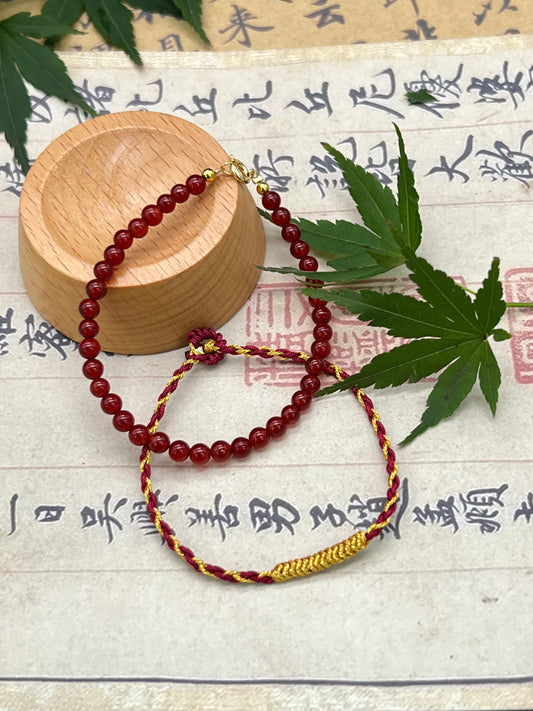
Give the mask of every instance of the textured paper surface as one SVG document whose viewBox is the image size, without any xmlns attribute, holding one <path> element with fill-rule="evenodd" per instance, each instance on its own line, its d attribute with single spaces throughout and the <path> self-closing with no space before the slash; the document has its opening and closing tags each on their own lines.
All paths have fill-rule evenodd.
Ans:
<svg viewBox="0 0 533 711">
<path fill-rule="evenodd" d="M 403 41 L 416 42 L 430 40 L 469 37 L 480 37 L 533 32 L 533 17 L 529 0 L 364 0 L 244 0 L 240 3 L 229 0 L 203 0 L 203 25 L 213 49 L 224 51 L 270 49 Z M 139 49 L 154 51 L 177 51 L 206 50 L 204 44 L 187 23 L 140 10 L 134 10 L 136 37 Z M 75 28 L 87 34 L 64 38 L 61 49 L 104 51 L 110 50 L 85 15 Z M 16 4 L 7 2 L 5 9 L 0 6 L 0 17 L 22 10 L 39 12 L 43 2 L 35 0 L 17 0 Z"/>
<path fill-rule="evenodd" d="M 146 520 L 139 487 L 136 450 L 112 428 L 82 379 L 76 346 L 42 322 L 24 292 L 17 263 L 17 209 L 21 180 L 5 142 L 0 146 L 0 217 L 2 228 L 0 315 L 1 420 L 0 569 L 1 573 L 0 708 L 160 708 L 185 704 L 192 708 L 290 707 L 296 708 L 526 708 L 532 697 L 530 638 L 533 502 L 530 452 L 533 324 L 530 311 L 514 311 L 503 321 L 514 339 L 495 346 L 504 376 L 496 421 L 475 391 L 456 416 L 399 452 L 402 501 L 391 528 L 354 560 L 320 576 L 269 588 L 232 586 L 200 577 L 162 546 Z M 500 257 L 507 300 L 533 300 L 530 229 L 533 140 L 531 131 L 532 51 L 525 40 L 480 43 L 435 45 L 430 55 L 406 45 L 383 48 L 334 48 L 317 58 L 312 52 L 224 55 L 146 56 L 146 68 L 136 72 L 122 57 L 71 56 L 71 74 L 98 111 L 146 108 L 190 118 L 213 134 L 227 150 L 263 171 L 295 215 L 352 219 L 355 210 L 336 170 L 319 143 L 326 139 L 394 186 L 397 154 L 392 120 L 400 124 L 416 176 L 424 227 L 422 254 L 475 289 L 484 277 L 494 254 Z M 206 560 L 229 567 L 263 569 L 342 539 L 372 518 L 386 487 L 383 461 L 370 427 L 352 396 L 345 395 L 318 401 L 293 432 L 261 454 L 217 468 L 173 467 L 165 456 L 155 458 L 154 481 L 167 516 L 181 540 Z M 230 439 L 265 421 L 287 403 L 302 373 L 296 366 L 232 359 L 212 369 L 198 369 L 181 384 L 169 407 L 164 429 L 191 442 Z M 287 278 L 265 273 L 251 299 L 222 331 L 229 342 L 308 348 L 312 328 L 296 285 Z M 145 421 L 182 352 L 147 357 L 103 356 L 109 379 L 138 420 Z M 393 342 L 335 308 L 332 359 L 352 371 Z M 430 384 L 371 393 L 393 442 L 402 439 L 419 420 Z M 38 96 L 28 149 L 32 159 L 56 136 L 85 117 L 53 100 Z M 403 93 L 414 84 L 430 84 L 440 102 L 427 107 L 409 106 Z M 276 230 L 268 226 L 267 265 L 292 263 Z M 399 270 L 373 282 L 382 289 L 403 288 L 406 273 Z"/>
</svg>

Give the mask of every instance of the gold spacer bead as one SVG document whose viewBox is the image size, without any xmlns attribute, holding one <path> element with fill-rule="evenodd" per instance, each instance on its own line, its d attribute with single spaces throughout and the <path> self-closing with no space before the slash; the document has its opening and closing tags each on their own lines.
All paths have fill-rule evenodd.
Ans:
<svg viewBox="0 0 533 711">
<path fill-rule="evenodd" d="M 256 189 L 259 194 L 262 195 L 266 194 L 270 189 L 267 183 L 263 182 L 261 182 L 257 184 Z"/>
<path fill-rule="evenodd" d="M 215 171 L 210 168 L 208 168 L 203 170 L 202 175 L 207 182 L 212 182 L 216 179 L 217 175 Z"/>
</svg>

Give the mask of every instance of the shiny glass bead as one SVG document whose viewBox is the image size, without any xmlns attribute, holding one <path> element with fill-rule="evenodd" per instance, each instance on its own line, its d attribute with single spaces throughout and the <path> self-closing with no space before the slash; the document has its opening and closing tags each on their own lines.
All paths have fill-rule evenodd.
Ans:
<svg viewBox="0 0 533 711">
<path fill-rule="evenodd" d="M 148 428 L 144 425 L 134 425 L 129 432 L 129 439 L 134 445 L 138 446 L 142 446 L 148 443 L 150 435 Z"/>
<path fill-rule="evenodd" d="M 105 379 L 103 378 L 93 379 L 90 385 L 90 390 L 93 395 L 98 398 L 102 398 L 109 394 L 110 388 L 110 383 Z"/>
<path fill-rule="evenodd" d="M 107 289 L 106 284 L 102 281 L 98 279 L 95 279 L 88 282 L 86 286 L 86 292 L 89 298 L 96 300 L 103 298 L 107 294 Z"/>
<path fill-rule="evenodd" d="M 305 411 L 309 408 L 311 404 L 312 398 L 311 394 L 305 391 L 299 390 L 293 394 L 291 400 L 292 404 L 296 406 L 301 411 Z"/>
<path fill-rule="evenodd" d="M 178 462 L 183 462 L 187 460 L 189 456 L 190 450 L 189 445 L 185 441 L 181 440 L 176 440 L 171 443 L 169 449 L 169 455 L 172 460 Z"/>
<path fill-rule="evenodd" d="M 269 434 L 272 439 L 280 439 L 286 433 L 287 424 L 283 418 L 278 416 L 274 416 L 267 421 L 266 426 L 267 431 L 268 430 Z"/>
<path fill-rule="evenodd" d="M 85 377 L 92 380 L 100 378 L 104 370 L 102 362 L 96 359 L 92 359 L 85 361 L 82 367 L 82 371 Z"/>
<path fill-rule="evenodd" d="M 329 355 L 331 351 L 331 347 L 328 341 L 315 341 L 311 347 L 311 351 L 314 356 L 321 358 L 325 358 Z"/>
<path fill-rule="evenodd" d="M 134 418 L 131 412 L 125 410 L 121 410 L 113 416 L 113 425 L 118 431 L 123 432 L 129 432 L 134 425 Z"/>
<path fill-rule="evenodd" d="M 266 428 L 262 427 L 255 427 L 249 434 L 249 439 L 252 446 L 255 450 L 260 450 L 267 446 L 270 439 L 270 436 Z"/>
<path fill-rule="evenodd" d="M 248 456 L 252 449 L 251 443 L 249 439 L 244 437 L 237 437 L 232 441 L 231 448 L 233 454 L 236 458 L 240 459 L 244 458 Z"/>
<path fill-rule="evenodd" d="M 92 359 L 96 357 L 99 353 L 101 349 L 100 344 L 96 339 L 92 338 L 83 339 L 79 345 L 79 352 L 82 357 L 88 359 Z"/>
<path fill-rule="evenodd" d="M 308 374 L 302 378 L 300 382 L 300 387 L 302 391 L 308 392 L 312 394 L 316 393 L 320 388 L 320 380 L 317 376 Z"/>
<path fill-rule="evenodd" d="M 107 414 L 116 414 L 122 407 L 122 400 L 118 395 L 114 393 L 110 393 L 103 398 L 101 402 L 101 407 L 103 411 Z"/>
<path fill-rule="evenodd" d="M 299 408 L 294 405 L 288 405 L 283 408 L 281 412 L 281 416 L 287 424 L 288 426 L 292 426 L 296 425 L 300 417 L 300 412 Z"/>
<path fill-rule="evenodd" d="M 193 445 L 190 449 L 189 455 L 192 462 L 197 465 L 205 465 L 210 459 L 210 448 L 206 445 L 202 443 L 198 443 Z"/>
<path fill-rule="evenodd" d="M 162 212 L 166 214 L 171 213 L 174 209 L 176 204 L 175 200 L 171 194 L 161 194 L 157 200 L 157 205 Z"/>
<path fill-rule="evenodd" d="M 284 240 L 291 243 L 299 240 L 301 235 L 301 231 L 299 227 L 292 223 L 288 223 L 282 226 L 281 235 Z"/>
<path fill-rule="evenodd" d="M 316 341 L 328 341 L 332 338 L 333 332 L 331 327 L 329 323 L 321 324 L 316 325 L 313 331 L 313 336 Z"/>
<path fill-rule="evenodd" d="M 313 357 L 306 361 L 305 366 L 306 371 L 311 375 L 315 376 L 319 375 L 323 372 L 324 368 L 324 364 L 322 359 Z"/>
<path fill-rule="evenodd" d="M 98 301 L 89 298 L 81 301 L 79 305 L 79 311 L 82 316 L 87 319 L 91 319 L 97 317 L 100 311 L 100 306 Z"/>
<path fill-rule="evenodd" d="M 150 226 L 154 226 L 160 224 L 162 220 L 163 216 L 162 210 L 156 205 L 148 205 L 143 208 L 141 215 L 143 220 Z"/>
<path fill-rule="evenodd" d="M 310 272 L 318 270 L 318 262 L 316 258 L 312 256 L 306 256 L 300 260 L 299 265 L 299 270 L 304 271 Z"/>
<path fill-rule="evenodd" d="M 210 449 L 211 457 L 215 462 L 220 463 L 224 462 L 231 458 L 232 453 L 232 449 L 231 445 L 227 442 L 222 440 L 218 440 L 212 444 Z"/>
<path fill-rule="evenodd" d="M 291 217 L 290 213 L 287 209 L 282 207 L 278 207 L 273 211 L 272 216 L 272 222 L 278 226 L 282 226 L 290 222 Z"/>
<path fill-rule="evenodd" d="M 78 330 L 81 336 L 85 338 L 91 338 L 97 335 L 99 330 L 98 324 L 95 320 L 91 319 L 84 319 L 78 326 Z"/>
<path fill-rule="evenodd" d="M 112 276 L 114 272 L 114 267 L 108 262 L 103 260 L 96 263 L 93 269 L 93 272 L 96 278 L 104 282 L 108 281 Z"/>
<path fill-rule="evenodd" d="M 204 177 L 200 175 L 190 175 L 186 181 L 186 185 L 190 193 L 194 195 L 198 195 L 204 192 L 206 185 L 206 181 Z"/>
<path fill-rule="evenodd" d="M 133 236 L 128 230 L 122 229 L 116 232 L 113 239 L 114 240 L 114 244 L 123 249 L 128 249 L 132 245 L 133 241 Z"/>
<path fill-rule="evenodd" d="M 104 251 L 104 258 L 106 262 L 114 266 L 118 266 L 124 261 L 125 255 L 124 249 L 114 244 L 108 246 Z"/>
<path fill-rule="evenodd" d="M 309 245 L 305 241 L 300 240 L 292 242 L 290 248 L 291 255 L 296 258 L 300 259 L 308 255 L 309 249 Z"/>
<path fill-rule="evenodd" d="M 163 432 L 157 432 L 150 435 L 149 441 L 148 443 L 151 450 L 156 453 L 161 453 L 166 452 L 170 445 L 170 440 L 167 434 Z"/>
<path fill-rule="evenodd" d="M 280 195 L 276 192 L 272 191 L 269 191 L 262 196 L 262 204 L 265 209 L 272 211 L 278 208 L 281 203 L 281 199 Z"/>
<path fill-rule="evenodd" d="M 174 199 L 176 203 L 184 203 L 188 199 L 190 194 L 188 189 L 186 185 L 182 184 L 175 184 L 171 190 L 171 194 Z"/>
<path fill-rule="evenodd" d="M 131 220 L 128 226 L 128 229 L 134 238 L 142 238 L 147 234 L 148 230 L 148 223 L 144 220 L 139 218 L 135 218 Z"/>
</svg>

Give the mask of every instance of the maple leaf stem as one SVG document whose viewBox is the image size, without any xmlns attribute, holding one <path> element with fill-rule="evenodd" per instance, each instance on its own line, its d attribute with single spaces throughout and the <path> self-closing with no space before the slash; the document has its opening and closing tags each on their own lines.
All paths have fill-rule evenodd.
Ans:
<svg viewBox="0 0 533 711">
<path fill-rule="evenodd" d="M 533 302 L 505 302 L 505 308 L 533 308 Z M 455 282 L 460 288 L 469 293 L 475 295 L 476 293 L 475 291 L 466 287 L 462 284 L 458 282 Z"/>
</svg>

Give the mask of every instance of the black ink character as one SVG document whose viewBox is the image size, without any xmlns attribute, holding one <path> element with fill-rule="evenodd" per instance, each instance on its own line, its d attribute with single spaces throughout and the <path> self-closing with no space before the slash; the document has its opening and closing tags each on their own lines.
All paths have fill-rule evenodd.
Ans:
<svg viewBox="0 0 533 711">
<path fill-rule="evenodd" d="M 162 78 L 154 81 L 147 84 L 148 87 L 154 86 L 156 89 L 156 93 L 155 98 L 141 98 L 140 94 L 136 93 L 133 100 L 132 100 L 125 106 L 130 107 L 139 107 L 154 106 L 160 103 L 162 99 L 163 95 L 163 83 Z"/>
<path fill-rule="evenodd" d="M 273 26 L 261 26 L 252 24 L 251 21 L 258 20 L 256 16 L 246 10 L 246 8 L 240 8 L 237 4 L 232 4 L 233 12 L 230 18 L 230 24 L 224 29 L 218 31 L 221 34 L 231 33 L 225 43 L 228 43 L 239 36 L 242 38 L 237 40 L 239 44 L 248 48 L 251 47 L 250 31 L 261 32 L 267 32 L 273 29 Z"/>
<path fill-rule="evenodd" d="M 497 532 L 501 527 L 501 524 L 496 520 L 499 513 L 498 507 L 503 507 L 502 495 L 508 488 L 508 484 L 502 484 L 499 488 L 496 487 L 471 490 L 465 494 L 460 493 L 460 499 L 464 508 L 464 515 L 467 522 L 478 526 L 481 534 Z"/>
<path fill-rule="evenodd" d="M 176 34 L 172 33 L 165 36 L 159 40 L 161 47 L 162 51 L 177 51 L 182 52 L 184 51 L 180 36 Z"/>
<path fill-rule="evenodd" d="M 314 183 L 320 192 L 322 200 L 324 198 L 328 189 L 334 189 L 347 190 L 347 184 L 341 171 L 337 163 L 328 152 L 320 156 L 314 154 L 310 157 L 311 175 L 306 182 L 306 186 Z M 357 149 L 355 139 L 351 137 L 337 144 L 340 146 L 347 143 L 351 149 L 351 160 L 355 162 L 357 154 Z"/>
<path fill-rule="evenodd" d="M 82 524 L 82 528 L 86 528 L 98 525 L 105 528 L 107 533 L 108 544 L 112 543 L 115 538 L 115 526 L 119 531 L 123 531 L 123 526 L 119 519 L 114 514 L 127 504 L 127 498 L 123 497 L 117 502 L 111 512 L 110 508 L 111 494 L 109 491 L 105 497 L 103 509 L 97 509 L 87 506 L 82 509 L 80 513 Z"/>
<path fill-rule="evenodd" d="M 374 175 L 378 181 L 384 185 L 389 185 L 393 183 L 393 179 L 399 174 L 399 158 L 388 158 L 388 150 L 385 141 L 381 141 L 380 143 L 370 149 L 366 165 L 364 167 L 365 171 L 369 172 Z M 409 166 L 412 170 L 416 163 L 413 159 L 408 159 Z"/>
<path fill-rule="evenodd" d="M 439 39 L 435 33 L 437 27 L 431 26 L 423 17 L 416 20 L 414 28 L 406 29 L 403 30 L 405 36 L 404 39 L 411 41 L 430 40 Z"/>
<path fill-rule="evenodd" d="M 100 116 L 109 114 L 110 110 L 107 108 L 112 100 L 116 90 L 111 87 L 105 86 L 96 86 L 94 90 L 91 89 L 87 79 L 85 79 L 82 86 L 75 86 L 76 91 L 80 94 L 84 101 Z M 78 107 L 74 108 L 70 108 L 65 111 L 65 115 L 73 114 L 80 124 L 88 119 L 89 115 Z"/>
<path fill-rule="evenodd" d="M 249 93 L 245 92 L 243 96 L 234 100 L 232 104 L 233 107 L 241 104 L 248 105 L 248 119 L 258 119 L 265 120 L 271 117 L 271 114 L 263 108 L 257 105 L 266 101 L 272 96 L 272 81 L 268 80 L 265 86 L 265 95 L 258 97 L 251 97 Z"/>
<path fill-rule="evenodd" d="M 280 168 L 283 164 L 294 165 L 294 157 L 287 155 L 283 155 L 274 157 L 272 150 L 268 149 L 265 161 L 262 159 L 259 154 L 255 154 L 253 160 L 253 165 L 257 172 L 261 175 L 271 188 L 281 193 L 287 192 L 293 177 L 283 172 Z"/>
<path fill-rule="evenodd" d="M 19 496 L 18 492 L 11 496 L 9 507 L 10 525 L 10 532 L 6 535 L 10 536 L 16 532 L 17 526 L 17 507 Z"/>
<path fill-rule="evenodd" d="M 35 521 L 42 522 L 48 522 L 46 523 L 56 522 L 60 520 L 65 509 L 65 506 L 53 505 L 41 505 L 36 507 L 34 511 Z"/>
<path fill-rule="evenodd" d="M 51 124 L 53 117 L 52 111 L 49 104 L 50 96 L 46 94 L 41 96 L 34 95 L 30 95 L 31 110 L 31 114 L 29 121 L 34 123 Z"/>
<path fill-rule="evenodd" d="M 413 104 L 410 106 L 427 111 L 443 119 L 441 111 L 455 109 L 460 106 L 459 100 L 461 93 L 461 89 L 459 83 L 463 69 L 463 65 L 461 62 L 454 77 L 450 79 L 443 78 L 440 74 L 432 75 L 425 70 L 421 71 L 419 79 L 404 83 L 405 92 L 418 91 L 425 89 L 438 100 L 437 102 Z"/>
<path fill-rule="evenodd" d="M 291 535 L 294 535 L 294 527 L 300 520 L 300 514 L 298 510 L 289 503 L 276 497 L 271 503 L 269 503 L 259 498 L 254 498 L 249 503 L 250 516 L 253 527 L 256 533 L 266 530 L 274 529 L 274 533 L 278 534 L 285 529 L 289 531 Z"/>
<path fill-rule="evenodd" d="M 312 5 L 320 8 L 304 17 L 317 20 L 317 28 L 322 28 L 331 24 L 336 23 L 344 25 L 345 21 L 344 16 L 340 13 L 335 11 L 340 9 L 340 4 L 328 4 L 328 0 L 316 0 Z"/>
<path fill-rule="evenodd" d="M 520 71 L 516 73 L 514 79 L 510 78 L 508 73 L 509 65 L 508 61 L 503 61 L 502 74 L 497 74 L 492 77 L 472 77 L 471 82 L 467 89 L 467 92 L 478 93 L 478 98 L 475 103 L 503 103 L 511 99 L 515 109 L 518 107 L 518 100 L 523 101 L 525 100 L 524 92 L 521 86 L 522 80 L 524 76 Z"/>
<path fill-rule="evenodd" d="M 144 500 L 134 502 L 132 506 L 132 512 L 130 515 L 130 522 L 136 522 L 145 535 L 159 535 L 159 532 L 152 522 L 146 506 L 146 501 Z M 164 503 L 160 499 L 160 490 L 153 491 L 156 505 L 163 517 L 166 515 L 166 507 L 174 503 L 179 499 L 179 494 L 171 495 Z M 162 539 L 162 545 L 166 542 Z"/>
<path fill-rule="evenodd" d="M 212 87 L 208 97 L 201 97 L 198 95 L 193 95 L 192 99 L 193 107 L 191 108 L 181 104 L 175 107 L 172 111 L 184 111 L 193 117 L 200 116 L 211 116 L 212 124 L 216 123 L 218 119 L 216 108 L 216 103 L 217 89 Z"/>
<path fill-rule="evenodd" d="M 0 356 L 8 353 L 9 344 L 7 340 L 8 336 L 16 332 L 16 330 L 12 325 L 12 318 L 14 312 L 12 308 L 8 308 L 5 313 L 5 316 L 0 315 Z"/>
<path fill-rule="evenodd" d="M 349 91 L 349 95 L 352 100 L 354 108 L 364 106 L 382 111 L 399 118 L 404 118 L 403 114 L 387 105 L 387 103 L 394 96 L 396 88 L 395 77 L 394 72 L 391 67 L 374 76 L 375 82 L 368 87 L 362 86 L 357 89 L 353 88 Z"/>
<path fill-rule="evenodd" d="M 0 175 L 2 172 L 9 187 L 3 188 L 2 192 L 10 192 L 19 197 L 21 193 L 25 177 L 20 165 L 14 158 L 12 161 L 0 166 Z M 29 162 L 32 164 L 33 160 Z"/>
<path fill-rule="evenodd" d="M 524 147 L 529 138 L 533 135 L 533 130 L 528 130 L 522 136 L 520 143 L 519 150 L 515 151 L 502 141 L 494 141 L 494 150 L 481 150 L 476 153 L 476 156 L 481 155 L 487 156 L 484 161 L 479 167 L 482 177 L 487 176 L 493 181 L 500 179 L 505 182 L 510 179 L 516 180 L 522 184 L 528 186 L 533 179 L 533 155 L 525 152 Z"/>
<path fill-rule="evenodd" d="M 317 111 L 326 110 L 328 115 L 331 116 L 332 110 L 328 95 L 329 86 L 329 82 L 323 82 L 320 90 L 314 92 L 307 88 L 304 89 L 305 102 L 297 100 L 290 101 L 285 108 L 293 107 L 305 112 L 308 115 Z"/>
<path fill-rule="evenodd" d="M 67 353 L 65 349 L 71 347 L 73 351 L 78 347 L 74 341 L 58 331 L 47 322 L 43 320 L 36 329 L 34 315 L 30 314 L 25 320 L 26 328 L 26 334 L 20 338 L 19 343 L 27 343 L 29 354 L 41 357 L 46 357 L 49 351 L 54 351 L 59 354 L 62 360 L 67 359 Z"/>
<path fill-rule="evenodd" d="M 426 175 L 430 175 L 440 173 L 444 173 L 450 182 L 456 178 L 454 177 L 460 177 L 464 184 L 470 180 L 470 178 L 468 174 L 458 169 L 458 166 L 462 164 L 471 154 L 473 149 L 474 137 L 471 133 L 466 140 L 465 146 L 459 157 L 457 158 L 449 165 L 447 158 L 443 155 L 440 156 L 440 165 L 431 168 Z"/>
<path fill-rule="evenodd" d="M 528 492 L 526 500 L 522 501 L 521 505 L 515 510 L 513 520 L 515 521 L 524 516 L 525 522 L 529 524 L 533 516 L 533 492 Z"/>
<path fill-rule="evenodd" d="M 427 524 L 439 526 L 443 528 L 452 528 L 454 534 L 458 531 L 459 526 L 456 514 L 459 510 L 455 503 L 455 497 L 452 495 L 445 499 L 439 499 L 433 507 L 427 502 L 423 508 L 417 506 L 413 508 L 414 522 L 426 526 Z"/>
<path fill-rule="evenodd" d="M 199 524 L 208 524 L 213 528 L 217 525 L 222 541 L 226 541 L 226 530 L 232 528 L 238 527 L 240 523 L 238 516 L 239 510 L 237 506 L 233 505 L 227 505 L 221 508 L 222 493 L 217 493 L 214 499 L 214 506 L 208 509 L 204 509 L 189 507 L 185 510 L 185 514 L 189 517 L 189 526 L 193 526 Z"/>
</svg>

